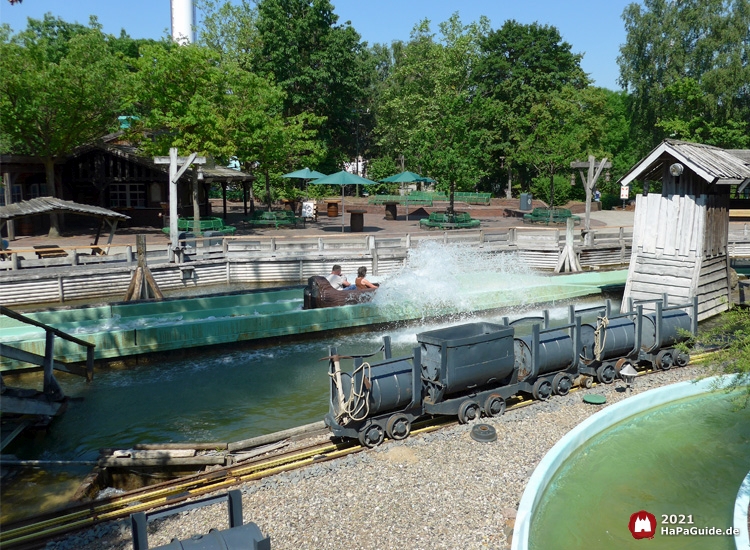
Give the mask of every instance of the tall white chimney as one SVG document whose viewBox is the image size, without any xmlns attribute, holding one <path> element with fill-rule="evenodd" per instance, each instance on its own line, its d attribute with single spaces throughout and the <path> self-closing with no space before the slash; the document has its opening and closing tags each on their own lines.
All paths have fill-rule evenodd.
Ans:
<svg viewBox="0 0 750 550">
<path fill-rule="evenodd" d="M 195 20 L 195 9 L 192 0 L 171 0 L 171 27 L 172 39 L 176 42 L 183 44 L 191 43 L 195 41 L 195 34 L 194 30 Z"/>
</svg>

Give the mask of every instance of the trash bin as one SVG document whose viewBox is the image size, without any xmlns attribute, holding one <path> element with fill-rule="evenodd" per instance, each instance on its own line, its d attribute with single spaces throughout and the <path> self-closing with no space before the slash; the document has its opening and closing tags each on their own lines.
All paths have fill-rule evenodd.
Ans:
<svg viewBox="0 0 750 550">
<path fill-rule="evenodd" d="M 520 211 L 528 211 L 532 210 L 532 193 L 522 193 L 520 196 Z"/>
</svg>

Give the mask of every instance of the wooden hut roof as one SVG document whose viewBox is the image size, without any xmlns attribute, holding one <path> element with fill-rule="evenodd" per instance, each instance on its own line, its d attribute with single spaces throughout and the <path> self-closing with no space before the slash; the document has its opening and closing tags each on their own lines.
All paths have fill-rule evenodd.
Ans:
<svg viewBox="0 0 750 550">
<path fill-rule="evenodd" d="M 142 156 L 136 147 L 123 143 L 117 143 L 113 140 L 122 133 L 118 132 L 104 137 L 102 141 L 96 142 L 79 147 L 71 156 L 76 157 L 90 151 L 99 149 L 108 152 L 113 155 L 121 157 L 131 162 L 168 174 L 169 166 L 155 163 L 152 157 Z M 207 164 L 200 167 L 205 181 L 210 182 L 244 181 L 251 182 L 256 179 L 254 175 L 221 166 L 214 166 Z M 180 178 L 189 181 L 192 177 L 192 167 Z"/>
<path fill-rule="evenodd" d="M 637 179 L 660 179 L 664 164 L 671 164 L 675 162 L 680 162 L 710 184 L 727 185 L 747 185 L 750 181 L 750 161 L 747 157 L 743 158 L 745 151 L 730 151 L 716 147 L 703 144 L 686 142 L 678 140 L 665 140 L 659 145 L 652 152 L 633 167 L 618 183 L 624 186 Z"/>
<path fill-rule="evenodd" d="M 103 218 L 111 220 L 129 220 L 129 216 L 101 207 L 73 202 L 51 197 L 39 197 L 0 207 L 0 221 L 6 221 L 27 216 L 45 214 L 56 212 L 72 213 Z"/>
</svg>

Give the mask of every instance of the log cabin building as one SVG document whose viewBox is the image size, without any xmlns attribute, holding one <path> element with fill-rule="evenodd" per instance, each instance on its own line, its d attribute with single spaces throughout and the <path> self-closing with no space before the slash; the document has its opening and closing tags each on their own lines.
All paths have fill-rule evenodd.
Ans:
<svg viewBox="0 0 750 550">
<path fill-rule="evenodd" d="M 79 203 L 102 207 L 123 213 L 130 217 L 128 224 L 137 227 L 142 226 L 163 227 L 168 213 L 168 187 L 169 165 L 156 165 L 152 158 L 139 155 L 135 148 L 118 140 L 121 132 L 104 137 L 101 141 L 80 147 L 55 163 L 56 197 Z M 208 199 L 211 183 L 221 183 L 224 199 L 223 217 L 226 217 L 226 191 L 228 184 L 242 185 L 244 196 L 252 199 L 252 175 L 229 168 L 209 164 L 187 170 L 180 180 L 178 204 L 180 217 L 193 217 L 192 184 L 195 178 L 199 183 L 199 203 L 202 217 L 223 214 L 211 212 L 211 205 Z M 48 195 L 44 164 L 41 158 L 3 154 L 0 158 L 0 172 L 8 191 L 0 194 L 0 206 L 5 205 L 9 198 L 12 203 Z M 49 218 L 45 216 L 34 216 L 18 220 L 14 229 L 17 235 L 43 234 L 49 230 Z M 68 228 L 92 223 L 89 219 L 66 216 L 65 224 Z"/>
<path fill-rule="evenodd" d="M 628 298 L 635 300 L 656 300 L 667 292 L 671 304 L 684 303 L 697 296 L 699 304 L 699 321 L 728 309 L 731 302 L 731 293 L 729 273 L 728 237 L 730 210 L 750 204 L 750 151 L 731 151 L 711 146 L 674 140 L 665 140 L 621 178 L 620 183 L 624 187 L 637 180 L 643 182 L 644 193 L 636 197 L 632 252 L 623 302 L 625 310 Z M 650 182 L 661 183 L 661 193 L 649 193 Z M 653 310 L 653 305 L 645 304 L 644 310 Z"/>
</svg>

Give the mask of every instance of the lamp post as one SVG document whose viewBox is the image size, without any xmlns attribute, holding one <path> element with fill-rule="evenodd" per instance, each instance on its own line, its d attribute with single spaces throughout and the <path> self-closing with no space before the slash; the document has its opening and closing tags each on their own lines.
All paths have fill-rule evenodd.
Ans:
<svg viewBox="0 0 750 550">
<path fill-rule="evenodd" d="M 637 372 L 629 362 L 620 370 L 620 375 L 625 382 L 628 394 L 632 394 L 632 388 L 634 384 Z"/>
</svg>

